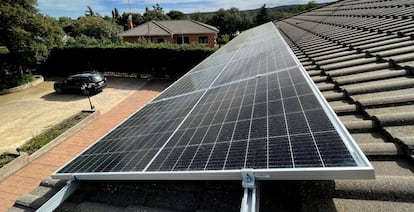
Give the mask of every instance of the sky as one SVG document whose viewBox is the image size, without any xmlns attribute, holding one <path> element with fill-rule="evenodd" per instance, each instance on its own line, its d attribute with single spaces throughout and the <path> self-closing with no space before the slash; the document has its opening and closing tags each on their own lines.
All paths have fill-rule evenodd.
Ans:
<svg viewBox="0 0 414 212">
<path fill-rule="evenodd" d="M 104 16 L 106 15 L 111 16 L 111 11 L 116 7 L 121 14 L 124 12 L 130 12 L 143 14 L 146 7 L 150 8 L 157 3 L 161 6 L 166 13 L 172 10 L 177 10 L 185 13 L 204 12 L 213 12 L 219 10 L 220 8 L 227 9 L 235 7 L 241 10 L 254 9 L 260 8 L 264 3 L 268 7 L 272 7 L 284 5 L 299 4 L 307 3 L 310 0 L 37 0 L 37 6 L 41 13 L 55 18 L 62 17 L 67 17 L 76 18 L 84 15 L 88 5 L 89 7 L 90 5 L 94 12 Z M 333 1 L 331 0 L 317 0 L 317 3 Z"/>
</svg>

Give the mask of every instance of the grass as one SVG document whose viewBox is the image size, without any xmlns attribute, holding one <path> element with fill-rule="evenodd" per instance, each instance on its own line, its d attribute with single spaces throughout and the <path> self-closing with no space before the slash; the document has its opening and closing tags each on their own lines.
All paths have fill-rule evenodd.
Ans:
<svg viewBox="0 0 414 212">
<path fill-rule="evenodd" d="M 91 114 L 89 113 L 85 113 L 81 112 L 69 118 L 54 126 L 45 132 L 33 138 L 27 143 L 20 147 L 20 151 L 28 153 L 29 155 L 34 153 L 37 150 L 41 148 L 60 135 L 78 123 L 89 115 Z"/>
<path fill-rule="evenodd" d="M 4 152 L 6 153 L 2 153 L 0 156 L 0 168 L 2 167 L 13 160 L 17 157 L 17 155 L 9 153 L 10 152 Z"/>
<path fill-rule="evenodd" d="M 66 131 L 90 115 L 90 113 L 85 113 L 81 112 L 69 118 L 54 126 L 50 129 L 43 133 L 31 139 L 30 141 L 19 148 L 21 152 L 25 152 L 29 154 L 32 154 Z M 5 165 L 13 160 L 18 157 L 18 155 L 7 152 L 0 154 L 0 169 Z"/>
</svg>

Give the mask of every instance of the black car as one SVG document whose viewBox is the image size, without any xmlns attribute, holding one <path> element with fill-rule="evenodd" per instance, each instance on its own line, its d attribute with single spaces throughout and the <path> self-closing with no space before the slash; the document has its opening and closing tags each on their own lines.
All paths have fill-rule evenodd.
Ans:
<svg viewBox="0 0 414 212">
<path fill-rule="evenodd" d="M 54 83 L 54 90 L 58 93 L 82 93 L 82 94 L 87 96 L 88 92 L 93 93 L 99 92 L 100 91 L 107 86 L 106 79 L 105 77 L 100 74 L 96 72 L 91 72 L 87 73 L 84 73 L 72 75 L 68 77 L 64 80 L 63 81 Z"/>
</svg>

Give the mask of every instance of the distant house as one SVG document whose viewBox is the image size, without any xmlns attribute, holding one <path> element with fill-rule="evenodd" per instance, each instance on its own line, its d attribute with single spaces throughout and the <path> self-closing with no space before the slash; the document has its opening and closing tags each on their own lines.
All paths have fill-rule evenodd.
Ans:
<svg viewBox="0 0 414 212">
<path fill-rule="evenodd" d="M 192 20 L 171 20 L 167 21 L 152 21 L 148 22 L 126 31 L 120 34 L 123 39 L 128 42 L 137 42 L 140 38 L 144 38 L 151 42 L 155 43 L 159 43 L 166 42 L 180 44 L 188 44 L 197 43 L 204 44 L 209 47 L 214 47 L 216 43 L 216 38 L 219 31 L 217 28 L 209 25 Z"/>
</svg>

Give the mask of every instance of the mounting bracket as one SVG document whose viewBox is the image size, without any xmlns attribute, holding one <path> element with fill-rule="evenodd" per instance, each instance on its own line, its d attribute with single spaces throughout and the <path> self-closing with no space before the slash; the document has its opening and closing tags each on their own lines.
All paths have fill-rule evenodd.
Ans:
<svg viewBox="0 0 414 212">
<path fill-rule="evenodd" d="M 240 211 L 243 212 L 258 212 L 259 210 L 259 187 L 257 183 L 256 184 L 256 179 L 254 175 L 253 170 L 243 170 L 242 175 L 243 179 L 242 184 L 243 189 L 244 187 L 244 193 L 241 204 L 241 208 Z"/>
<path fill-rule="evenodd" d="M 38 212 L 49 211 L 53 211 L 69 197 L 78 189 L 80 184 L 76 179 L 77 178 L 73 177 L 67 181 L 65 186 L 53 196 L 39 208 L 35 211 Z"/>
</svg>

